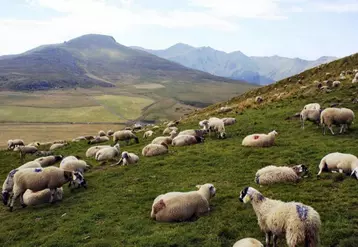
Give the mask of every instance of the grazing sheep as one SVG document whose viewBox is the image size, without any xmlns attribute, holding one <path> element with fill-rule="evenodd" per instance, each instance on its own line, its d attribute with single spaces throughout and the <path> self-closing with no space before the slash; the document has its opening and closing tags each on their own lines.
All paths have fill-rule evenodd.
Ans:
<svg viewBox="0 0 358 247">
<path fill-rule="evenodd" d="M 330 130 L 333 136 L 334 134 L 332 127 L 334 123 L 334 125 L 339 125 L 341 126 L 340 133 L 344 132 L 349 128 L 353 121 L 355 116 L 353 111 L 347 108 L 327 108 L 321 112 L 320 118 L 320 122 L 323 128 L 323 133 L 325 136 L 326 130 L 326 125 Z"/>
<path fill-rule="evenodd" d="M 154 144 L 160 144 L 164 142 L 165 143 L 168 145 L 170 145 L 171 144 L 173 139 L 178 135 L 178 133 L 174 131 L 173 130 L 170 134 L 170 136 L 163 136 L 157 137 L 154 139 L 153 139 L 151 143 Z"/>
<path fill-rule="evenodd" d="M 179 131 L 177 127 L 168 127 L 163 131 L 163 135 L 165 135 L 169 134 L 173 131 L 178 132 Z"/>
<path fill-rule="evenodd" d="M 138 138 L 134 133 L 129 130 L 120 130 L 122 131 L 118 131 L 113 134 L 113 141 L 116 145 L 118 142 L 119 141 L 125 141 L 128 146 L 130 140 L 133 139 L 134 139 L 136 143 L 139 143 L 139 139 Z"/>
<path fill-rule="evenodd" d="M 304 110 L 320 110 L 321 108 L 321 107 L 319 103 L 308 103 L 310 104 L 306 104 L 303 109 Z"/>
<path fill-rule="evenodd" d="M 106 136 L 106 135 L 105 131 L 101 130 L 98 132 L 98 136 L 103 137 L 101 136 Z"/>
<path fill-rule="evenodd" d="M 223 123 L 224 121 L 224 126 L 227 126 L 235 124 L 237 122 L 235 118 L 222 118 Z"/>
<path fill-rule="evenodd" d="M 103 148 L 99 150 L 98 151 L 95 156 L 95 159 L 98 161 L 102 161 L 102 162 L 114 160 L 115 158 L 116 157 L 120 155 L 120 146 L 118 143 L 111 147 Z"/>
<path fill-rule="evenodd" d="M 86 183 L 82 175 L 78 172 L 65 171 L 63 169 L 52 166 L 45 168 L 32 168 L 22 169 L 16 172 L 13 179 L 14 181 L 13 193 L 9 207 L 11 212 L 15 201 L 20 195 L 20 202 L 22 206 L 26 206 L 23 202 L 23 195 L 27 189 L 29 189 L 35 192 L 43 190 L 47 188 L 51 189 L 51 194 L 49 202 L 52 203 L 56 189 L 60 187 L 66 183 L 71 181 L 75 181 L 85 187 Z"/>
<path fill-rule="evenodd" d="M 212 117 L 207 121 L 207 125 L 206 129 L 209 130 L 209 136 L 211 136 L 211 132 L 219 133 L 218 134 L 218 138 L 225 138 L 226 136 L 225 128 L 223 120 L 215 117 Z"/>
<path fill-rule="evenodd" d="M 146 131 L 143 136 L 143 138 L 151 137 L 152 136 L 154 132 L 151 130 L 147 131 Z"/>
<path fill-rule="evenodd" d="M 32 146 L 18 146 L 14 148 L 14 151 L 19 151 L 20 153 L 20 159 L 22 160 L 26 155 L 27 154 L 33 154 L 37 152 L 39 150 L 36 147 Z"/>
<path fill-rule="evenodd" d="M 68 143 L 55 143 L 53 144 L 52 144 L 50 148 L 49 149 L 49 150 L 53 150 L 64 147 L 68 145 Z"/>
<path fill-rule="evenodd" d="M 240 193 L 239 200 L 244 203 L 251 202 L 252 205 L 258 219 L 259 228 L 266 234 L 266 246 L 270 246 L 271 235 L 273 235 L 273 246 L 277 246 L 277 239 L 285 234 L 288 247 L 295 247 L 301 244 L 305 244 L 305 246 L 318 246 L 319 242 L 319 233 L 321 226 L 321 222 L 319 214 L 310 206 L 297 202 L 284 202 L 279 200 L 275 200 L 265 197 L 257 190 L 251 187 L 245 187 Z"/>
<path fill-rule="evenodd" d="M 195 191 L 183 192 L 171 192 L 157 196 L 152 204 L 152 208 L 150 216 L 153 219 L 160 222 L 168 222 L 185 221 L 190 219 L 195 216 L 199 217 L 209 212 L 210 211 L 209 200 L 216 195 L 216 189 L 213 184 L 196 185 L 199 190 Z"/>
<path fill-rule="evenodd" d="M 320 110 L 312 109 L 303 109 L 300 114 L 301 126 L 302 129 L 304 129 L 304 122 L 307 120 L 311 121 L 315 123 L 319 126 L 320 120 Z"/>
<path fill-rule="evenodd" d="M 257 96 L 255 99 L 256 104 L 257 103 L 259 103 L 263 102 L 263 98 L 261 96 Z"/>
<path fill-rule="evenodd" d="M 278 135 L 278 133 L 274 130 L 266 134 L 252 134 L 247 136 L 243 139 L 242 144 L 243 146 L 258 147 L 269 147 L 273 145 L 274 145 L 276 135 Z"/>
<path fill-rule="evenodd" d="M 333 81 L 332 86 L 332 87 L 336 87 L 340 86 L 341 82 L 339 81 Z"/>
<path fill-rule="evenodd" d="M 149 144 L 142 149 L 142 155 L 148 157 L 156 156 L 168 153 L 168 145 L 164 142 L 160 143 L 162 144 L 152 144 L 154 143 Z"/>
<path fill-rule="evenodd" d="M 109 141 L 109 137 L 105 136 L 97 136 L 92 140 L 88 141 L 88 144 L 92 144 L 101 143 Z"/>
<path fill-rule="evenodd" d="M 173 139 L 172 142 L 172 146 L 182 146 L 191 145 L 203 142 L 204 140 L 204 138 L 199 136 L 187 135 L 179 135 Z"/>
<path fill-rule="evenodd" d="M 252 238 L 246 238 L 242 239 L 236 242 L 233 246 L 234 247 L 264 247 L 264 246 L 261 242 L 256 239 Z"/>
<path fill-rule="evenodd" d="M 308 170 L 306 166 L 302 165 L 297 165 L 292 167 L 284 166 L 279 167 L 277 166 L 270 165 L 260 169 L 256 172 L 255 178 L 255 182 L 258 184 L 262 185 L 266 185 L 270 184 L 288 182 L 297 182 L 302 178 L 300 177 L 308 171 Z"/>
<path fill-rule="evenodd" d="M 208 132 L 209 131 L 202 129 L 196 130 L 192 129 L 188 129 L 190 130 L 185 130 L 180 132 L 178 135 L 178 136 L 187 135 L 202 137 L 204 137 Z"/>
<path fill-rule="evenodd" d="M 35 159 L 34 161 L 36 161 L 40 163 L 42 167 L 45 167 L 53 165 L 59 161 L 60 161 L 64 158 L 63 157 L 62 155 L 50 155 L 52 156 L 43 157 Z"/>
<path fill-rule="evenodd" d="M 351 176 L 355 175 L 355 176 L 358 180 L 358 158 L 352 154 L 335 152 L 333 153 L 328 154 L 322 158 L 320 163 L 319 166 L 319 171 L 317 175 L 318 177 L 323 172 L 329 172 L 327 171 L 335 172 L 344 173 Z"/>
<path fill-rule="evenodd" d="M 8 147 L 9 150 L 14 148 L 18 146 L 23 146 L 25 145 L 23 140 L 19 139 L 15 139 L 11 140 L 7 140 L 9 141 L 7 143 Z"/>
<path fill-rule="evenodd" d="M 139 157 L 136 154 L 132 153 L 128 153 L 127 151 L 123 151 L 125 152 L 122 152 L 121 159 L 118 161 L 119 162 L 110 166 L 120 165 L 121 162 L 123 162 L 123 165 L 134 164 L 138 162 L 139 161 Z"/>
<path fill-rule="evenodd" d="M 114 131 L 112 130 L 108 130 L 107 132 L 107 136 L 112 136 L 114 133 Z"/>
<path fill-rule="evenodd" d="M 51 198 L 51 190 L 49 189 L 45 189 L 40 191 L 34 192 L 28 189 L 23 195 L 23 203 L 27 206 L 33 206 L 42 204 L 49 203 Z M 61 201 L 63 197 L 63 188 L 61 187 L 57 188 L 53 197 L 53 201 L 51 202 Z"/>
<path fill-rule="evenodd" d="M 95 156 L 98 151 L 99 150 L 104 148 L 111 147 L 110 145 L 101 145 L 99 146 L 93 146 L 88 149 L 87 149 L 86 153 L 86 157 L 95 157 Z"/>
</svg>

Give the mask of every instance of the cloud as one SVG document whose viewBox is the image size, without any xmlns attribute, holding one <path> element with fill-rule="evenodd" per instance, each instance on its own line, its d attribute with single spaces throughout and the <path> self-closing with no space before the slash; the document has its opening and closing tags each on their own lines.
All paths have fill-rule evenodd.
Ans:
<svg viewBox="0 0 358 247">
<path fill-rule="evenodd" d="M 353 12 L 352 13 L 358 12 L 358 2 L 354 1 L 337 1 L 335 2 L 331 2 L 329 3 L 323 2 L 316 4 L 316 9 L 322 11 L 328 12 L 343 13 Z"/>
</svg>

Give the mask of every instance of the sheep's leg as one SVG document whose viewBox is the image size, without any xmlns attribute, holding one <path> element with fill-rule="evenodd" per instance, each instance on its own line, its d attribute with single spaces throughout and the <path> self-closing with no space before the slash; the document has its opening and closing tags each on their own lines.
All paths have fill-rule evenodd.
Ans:
<svg viewBox="0 0 358 247">
<path fill-rule="evenodd" d="M 277 247 L 277 242 L 278 238 L 277 235 L 273 235 L 273 247 Z"/>
<path fill-rule="evenodd" d="M 22 193 L 21 195 L 20 193 L 20 197 L 19 200 L 20 198 L 20 203 L 23 208 L 24 208 L 28 205 L 24 204 L 23 199 L 23 195 L 25 193 Z"/>
<path fill-rule="evenodd" d="M 13 194 L 10 200 L 11 200 L 9 207 L 10 207 L 10 212 L 14 211 L 13 210 L 13 206 L 15 202 L 15 201 L 20 195 L 20 193 L 15 189 L 13 192 Z"/>
<path fill-rule="evenodd" d="M 323 135 L 327 134 L 326 133 L 326 127 L 324 123 L 322 127 L 323 129 Z"/>
<path fill-rule="evenodd" d="M 267 232 L 265 233 L 266 241 L 266 247 L 270 247 L 271 237 L 271 232 Z"/>
<path fill-rule="evenodd" d="M 56 189 L 50 189 L 51 194 L 50 198 L 49 203 L 53 203 L 54 196 L 56 191 Z"/>
<path fill-rule="evenodd" d="M 330 126 L 327 127 L 330 129 L 330 130 L 333 136 L 334 135 L 335 135 L 333 131 L 333 128 L 331 124 Z"/>
<path fill-rule="evenodd" d="M 345 126 L 343 125 L 345 124 L 342 124 L 340 130 L 340 132 L 338 133 L 342 134 Z"/>
</svg>

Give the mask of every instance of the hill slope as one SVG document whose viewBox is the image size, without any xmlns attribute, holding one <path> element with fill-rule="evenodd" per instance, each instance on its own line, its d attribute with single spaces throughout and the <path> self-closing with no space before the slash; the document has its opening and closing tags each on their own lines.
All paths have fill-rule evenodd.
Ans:
<svg viewBox="0 0 358 247">
<path fill-rule="evenodd" d="M 138 82 L 174 82 L 179 81 L 201 83 L 219 82 L 240 83 L 240 82 L 214 76 L 208 73 L 193 70 L 169 61 L 147 53 L 129 48 L 118 43 L 110 36 L 90 34 L 82 36 L 61 44 L 47 45 L 42 46 L 18 55 L 4 56 L 0 58 L 0 89 L 25 90 L 30 89 L 34 90 L 41 89 L 84 87 L 91 87 L 95 85 L 106 87 L 112 87 L 119 84 Z"/>
<path fill-rule="evenodd" d="M 295 58 L 295 59 L 276 56 L 266 57 L 250 57 L 239 51 L 228 53 L 216 50 L 209 47 L 203 47 L 197 48 L 184 44 L 180 43 L 163 50 L 151 50 L 138 47 L 132 47 L 134 48 L 146 51 L 158 56 L 178 63 L 190 68 L 196 69 L 210 73 L 214 75 L 222 76 L 234 79 L 247 81 L 263 85 L 271 83 L 293 75 L 318 65 L 329 62 L 336 59 L 335 57 L 322 57 L 316 60 L 312 61 Z"/>
<path fill-rule="evenodd" d="M 337 102 L 354 110 L 357 117 L 358 105 L 352 102 L 352 97 L 357 98 L 357 85 L 352 85 L 350 81 L 342 81 L 343 86 L 328 92 L 317 91 L 315 86 L 311 86 L 313 80 L 322 80 L 328 71 L 334 78 L 343 70 L 358 68 L 358 54 L 323 66 L 307 71 L 302 74 L 269 86 L 258 89 L 241 96 L 196 112 L 179 125 L 180 129 L 198 128 L 198 120 L 211 116 L 226 117 L 236 117 L 238 124 L 227 127 L 227 139 L 219 140 L 214 137 L 207 137 L 203 144 L 184 147 L 170 147 L 171 152 L 167 155 L 149 158 L 140 156 L 139 164 L 125 167 L 100 166 L 92 159 L 85 159 L 94 166 L 85 176 L 89 185 L 88 189 L 71 191 L 65 186 L 64 201 L 51 205 L 22 208 L 18 204 L 12 214 L 4 207 L 0 208 L 2 223 L 0 227 L 0 242 L 7 246 L 41 245 L 58 246 L 59 241 L 62 246 L 199 246 L 208 247 L 231 246 L 239 239 L 246 237 L 254 237 L 264 243 L 265 237 L 258 227 L 256 216 L 251 206 L 240 203 L 238 197 L 241 190 L 246 186 L 255 187 L 267 197 L 287 201 L 298 201 L 309 205 L 316 209 L 320 215 L 323 227 L 320 232 L 321 246 L 354 247 L 358 240 L 358 198 L 352 195 L 358 188 L 357 180 L 350 177 L 338 174 L 324 173 L 320 180 L 315 177 L 320 159 L 328 153 L 337 151 L 357 154 L 358 136 L 357 122 L 347 134 L 334 136 L 329 135 L 323 136 L 320 129 L 307 123 L 305 130 L 300 129 L 299 120 L 284 120 L 301 109 L 305 103 L 318 102 L 324 107 Z M 168 224 L 155 222 L 149 218 L 152 202 L 157 195 L 171 191 L 186 191 L 195 190 L 195 185 L 212 182 L 217 189 L 217 195 L 210 201 L 211 212 L 197 221 Z M 259 187 L 254 183 L 255 173 L 259 168 L 268 165 L 286 165 L 304 163 L 309 167 L 311 176 L 295 184 L 281 184 Z M 275 145 L 269 148 L 245 148 L 241 146 L 242 139 L 248 134 L 262 132 L 266 133 L 275 128 L 279 133 Z M 6 176 L 8 171 L 20 165 L 17 152 L 0 151 L 0 184 Z M 79 155 L 83 158 L 88 145 L 85 143 L 74 143 L 55 153 L 66 155 Z M 152 140 L 142 139 L 140 134 L 140 143 L 127 145 L 123 149 L 140 155 L 142 148 Z M 228 103 L 244 113 L 239 115 L 234 112 L 219 115 L 215 113 L 218 108 Z M 264 103 L 260 105 L 253 104 L 251 99 L 260 94 L 264 97 Z M 303 85 L 297 84 L 298 77 L 304 76 Z M 286 93 L 278 100 L 276 93 Z M 285 246 L 285 241 L 280 239 L 279 246 Z M 28 155 L 27 160 L 35 158 Z"/>
</svg>

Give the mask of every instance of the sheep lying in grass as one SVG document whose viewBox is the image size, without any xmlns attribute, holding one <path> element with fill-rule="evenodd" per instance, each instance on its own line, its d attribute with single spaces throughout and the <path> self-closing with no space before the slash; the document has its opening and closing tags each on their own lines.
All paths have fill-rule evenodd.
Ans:
<svg viewBox="0 0 358 247">
<path fill-rule="evenodd" d="M 262 243 L 259 241 L 253 238 L 245 238 L 243 239 L 242 239 L 236 242 L 233 246 L 234 247 L 264 247 Z"/>
<path fill-rule="evenodd" d="M 118 161 L 119 162 L 110 166 L 120 165 L 122 161 L 123 163 L 124 166 L 130 164 L 134 164 L 138 162 L 139 161 L 139 157 L 136 154 L 132 153 L 128 153 L 127 151 L 123 151 L 125 152 L 122 152 L 121 159 Z"/>
<path fill-rule="evenodd" d="M 143 136 L 143 138 L 151 137 L 152 136 L 154 132 L 151 130 L 147 131 L 146 131 Z"/>
<path fill-rule="evenodd" d="M 195 186 L 200 189 L 196 191 L 184 192 L 171 192 L 157 196 L 154 201 L 152 205 L 152 210 L 150 216 L 157 221 L 162 222 L 166 222 L 185 221 L 190 219 L 195 216 L 198 217 L 209 212 L 210 211 L 209 202 L 210 199 L 215 196 L 216 192 L 214 185 L 210 184 L 205 184 Z"/>
<path fill-rule="evenodd" d="M 55 143 L 53 144 L 52 144 L 50 148 L 49 149 L 49 150 L 53 150 L 64 147 L 68 145 L 68 143 Z"/>
<path fill-rule="evenodd" d="M 235 118 L 222 118 L 223 123 L 224 121 L 224 126 L 227 126 L 235 124 L 237 122 Z"/>
<path fill-rule="evenodd" d="M 306 104 L 303 109 L 304 110 L 320 110 L 321 108 L 321 107 L 319 103 L 308 103 L 310 104 Z"/>
<path fill-rule="evenodd" d="M 333 136 L 334 135 L 333 128 L 332 130 L 333 124 L 341 126 L 340 133 L 344 132 L 349 128 L 353 121 L 355 117 L 354 113 L 351 109 L 345 108 L 327 108 L 321 112 L 320 118 L 320 122 L 323 128 L 323 133 L 325 136 L 326 130 L 326 125 L 330 130 Z"/>
<path fill-rule="evenodd" d="M 340 81 L 333 81 L 332 86 L 333 87 L 339 87 L 341 83 Z"/>
<path fill-rule="evenodd" d="M 49 189 L 45 189 L 40 191 L 34 192 L 28 189 L 23 195 L 23 204 L 29 206 L 33 206 L 42 204 L 49 203 L 51 198 L 51 190 Z M 52 202 L 61 201 L 63 197 L 63 188 L 61 187 L 56 189 L 53 198 Z"/>
<path fill-rule="evenodd" d="M 172 131 L 170 136 L 163 136 L 157 137 L 154 139 L 153 139 L 151 143 L 154 144 L 160 144 L 164 142 L 165 143 L 168 145 L 170 145 L 171 144 L 173 139 L 178 135 L 178 133 L 174 131 Z"/>
<path fill-rule="evenodd" d="M 95 157 L 95 156 L 98 151 L 99 150 L 104 148 L 111 147 L 110 145 L 101 145 L 97 146 L 93 146 L 87 149 L 86 153 L 86 157 Z"/>
<path fill-rule="evenodd" d="M 285 202 L 278 200 L 273 200 L 263 196 L 259 191 L 251 187 L 245 187 L 240 193 L 239 200 L 244 203 L 251 202 L 252 205 L 257 217 L 260 228 L 266 235 L 266 246 L 270 246 L 270 239 L 273 234 L 273 246 L 277 246 L 277 239 L 285 234 L 286 238 L 287 244 L 290 247 L 295 247 L 301 244 L 305 244 L 305 246 L 318 246 L 319 242 L 319 233 L 321 226 L 321 222 L 319 214 L 311 207 L 298 202 Z"/>
<path fill-rule="evenodd" d="M 85 141 L 91 140 L 94 138 L 90 139 L 89 139 L 84 136 L 81 136 L 77 137 L 73 139 L 72 138 L 72 142 L 76 142 Z"/>
<path fill-rule="evenodd" d="M 95 138 L 89 141 L 88 140 L 88 144 L 94 144 L 101 143 L 109 141 L 109 137 L 105 136 L 96 136 Z"/>
<path fill-rule="evenodd" d="M 270 165 L 272 166 L 267 166 L 258 170 L 256 173 L 255 178 L 255 182 L 258 184 L 263 185 L 267 185 L 276 183 L 291 182 L 297 182 L 302 178 L 300 177 L 308 171 L 308 170 L 306 166 L 302 165 L 297 165 L 292 167 L 282 166 L 281 167 Z"/>
<path fill-rule="evenodd" d="M 35 159 L 34 161 L 36 161 L 40 163 L 42 167 L 45 167 L 53 165 L 59 161 L 60 161 L 64 158 L 63 157 L 62 155 L 50 155 L 52 156 L 48 156 Z"/>
<path fill-rule="evenodd" d="M 216 111 L 219 113 L 224 113 L 232 111 L 234 109 L 232 107 L 224 106 L 225 107 L 221 107 Z"/>
<path fill-rule="evenodd" d="M 97 151 L 95 158 L 97 161 L 101 161 L 102 164 L 107 161 L 111 161 L 116 160 L 114 159 L 120 155 L 120 146 L 118 143 L 111 147 L 103 148 Z"/>
<path fill-rule="evenodd" d="M 23 140 L 19 139 L 15 139 L 11 140 L 7 140 L 9 141 L 7 143 L 8 147 L 9 150 L 14 148 L 18 146 L 23 146 L 25 145 Z"/>
<path fill-rule="evenodd" d="M 133 139 L 134 139 L 136 143 L 139 143 L 139 139 L 138 138 L 132 131 L 128 130 L 120 130 L 122 131 L 118 131 L 113 134 L 113 141 L 116 145 L 119 141 L 125 141 L 128 146 L 130 140 Z"/>
<path fill-rule="evenodd" d="M 187 135 L 202 137 L 204 137 L 208 132 L 207 130 L 201 129 L 200 130 L 196 129 L 195 130 L 193 129 L 188 129 L 190 130 L 186 130 L 179 132 L 178 136 Z"/>
<path fill-rule="evenodd" d="M 176 121 L 170 121 L 167 125 L 167 127 L 173 127 L 179 124 L 179 121 L 175 120 Z"/>
<path fill-rule="evenodd" d="M 60 187 L 66 183 L 71 181 L 75 181 L 79 184 L 84 185 L 85 181 L 81 173 L 77 172 L 66 171 L 60 168 L 55 167 L 51 166 L 46 168 L 32 168 L 22 169 L 15 173 L 13 180 L 14 180 L 13 194 L 11 200 L 9 207 L 11 212 L 15 201 L 20 195 L 20 202 L 22 206 L 26 206 L 23 202 L 23 195 L 27 189 L 29 189 L 35 192 L 43 190 L 49 188 L 51 191 L 51 196 L 49 202 L 52 203 L 56 189 Z"/>
<path fill-rule="evenodd" d="M 273 145 L 274 145 L 276 135 L 278 135 L 278 133 L 274 130 L 266 134 L 252 134 L 247 136 L 243 139 L 242 144 L 243 146 L 258 147 L 269 147 Z"/>
<path fill-rule="evenodd" d="M 160 143 L 162 144 L 152 144 L 154 143 L 149 144 L 142 149 L 142 155 L 148 157 L 156 156 L 161 155 L 168 153 L 168 145 L 164 142 Z"/>
<path fill-rule="evenodd" d="M 177 127 L 168 127 L 163 131 L 163 135 L 167 135 L 171 133 L 173 131 L 178 132 L 179 131 Z"/>
<path fill-rule="evenodd" d="M 320 110 L 312 109 L 303 109 L 300 114 L 301 126 L 302 129 L 304 129 L 304 122 L 307 120 L 311 121 L 315 123 L 319 126 L 320 120 Z"/>
<path fill-rule="evenodd" d="M 106 136 L 106 135 L 105 131 L 101 130 L 98 132 L 98 136 L 103 137 L 101 136 Z"/>
<path fill-rule="evenodd" d="M 173 139 L 172 142 L 172 146 L 182 146 L 191 145 L 203 142 L 204 140 L 204 138 L 199 136 L 185 135 L 179 135 Z"/>
<path fill-rule="evenodd" d="M 354 175 L 358 180 L 358 158 L 355 156 L 351 154 L 345 153 L 336 152 L 328 154 L 321 159 L 319 166 L 319 171 L 317 175 L 318 177 L 323 172 L 327 172 L 329 171 L 334 172 L 345 173 L 352 176 Z"/>
</svg>

